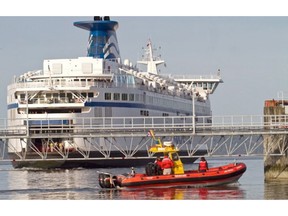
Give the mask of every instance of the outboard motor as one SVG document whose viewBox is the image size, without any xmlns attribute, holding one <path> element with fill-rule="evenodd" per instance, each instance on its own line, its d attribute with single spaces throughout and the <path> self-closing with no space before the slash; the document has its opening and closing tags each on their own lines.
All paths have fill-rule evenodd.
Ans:
<svg viewBox="0 0 288 216">
<path fill-rule="evenodd" d="M 99 184 L 101 187 L 102 188 L 116 188 L 116 176 L 112 176 L 111 174 L 107 173 L 99 173 L 98 180 L 99 180 Z"/>
</svg>

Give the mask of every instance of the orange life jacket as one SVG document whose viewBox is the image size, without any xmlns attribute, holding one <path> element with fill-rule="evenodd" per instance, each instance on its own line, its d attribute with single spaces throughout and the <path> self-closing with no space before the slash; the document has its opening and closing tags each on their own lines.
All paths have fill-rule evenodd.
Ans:
<svg viewBox="0 0 288 216">
<path fill-rule="evenodd" d="M 206 171 L 208 167 L 207 166 L 207 161 L 200 161 L 199 166 L 199 170 L 202 171 Z"/>
</svg>

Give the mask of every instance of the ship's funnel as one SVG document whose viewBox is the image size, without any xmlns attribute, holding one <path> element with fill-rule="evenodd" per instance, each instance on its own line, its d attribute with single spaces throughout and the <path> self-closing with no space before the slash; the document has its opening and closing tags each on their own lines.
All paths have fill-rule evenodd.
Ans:
<svg viewBox="0 0 288 216">
<path fill-rule="evenodd" d="M 112 59 L 116 59 L 120 58 L 120 53 L 116 34 L 116 30 L 118 27 L 118 22 L 109 20 L 111 19 L 107 16 L 103 17 L 96 16 L 93 21 L 84 21 L 74 22 L 74 26 L 90 31 L 88 42 L 87 56 L 97 58 Z"/>
</svg>

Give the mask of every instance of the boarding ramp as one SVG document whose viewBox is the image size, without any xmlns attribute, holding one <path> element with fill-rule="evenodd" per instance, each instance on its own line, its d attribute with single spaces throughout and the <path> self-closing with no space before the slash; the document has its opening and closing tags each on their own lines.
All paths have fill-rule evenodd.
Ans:
<svg viewBox="0 0 288 216">
<path fill-rule="evenodd" d="M 153 144 L 153 139 L 147 134 L 150 130 L 154 131 L 156 137 L 172 140 L 179 149 L 186 152 L 185 157 L 200 157 L 195 153 L 199 150 L 204 150 L 209 157 L 245 157 L 270 155 L 270 153 L 284 155 L 287 150 L 286 143 L 286 136 L 288 132 L 288 119 L 286 115 L 264 116 L 255 116 L 244 115 L 240 116 L 198 116 L 195 118 L 191 116 L 146 117 L 83 118 L 63 119 L 17 119 L 19 126 L 8 127 L 9 119 L 1 119 L 0 123 L 0 159 L 3 161 L 10 161 L 5 152 L 14 152 L 18 156 L 13 160 L 27 160 L 26 153 L 32 151 L 39 155 L 39 160 L 49 160 L 49 152 L 41 150 L 30 140 L 48 140 L 53 141 L 53 139 L 82 139 L 85 143 L 85 149 L 75 143 L 73 144 L 80 156 L 77 160 L 84 160 L 99 159 L 94 156 L 90 153 L 96 151 L 101 154 L 101 159 L 105 158 L 111 161 L 110 154 L 113 149 L 118 151 L 122 158 L 131 158 L 136 157 L 138 151 L 146 149 Z M 10 139 L 18 139 L 25 144 L 26 148 L 23 152 L 19 152 L 8 144 Z M 69 153 L 55 149 L 58 156 L 55 160 L 69 160 Z M 271 147 L 271 153 L 269 150 L 263 151 L 263 145 L 265 136 L 269 136 Z M 105 141 L 105 149 L 100 143 L 95 140 L 100 138 Z M 116 140 L 125 140 L 127 146 L 122 146 Z M 147 158 L 154 156 L 147 152 Z M 279 149 L 275 152 L 275 146 Z M 283 135 L 283 139 L 278 138 Z"/>
</svg>

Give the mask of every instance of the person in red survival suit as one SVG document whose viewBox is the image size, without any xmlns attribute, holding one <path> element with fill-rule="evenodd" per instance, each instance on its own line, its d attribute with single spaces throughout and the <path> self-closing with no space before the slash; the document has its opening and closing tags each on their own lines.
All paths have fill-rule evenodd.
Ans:
<svg viewBox="0 0 288 216">
<path fill-rule="evenodd" d="M 174 165 L 173 161 L 167 156 L 169 155 L 164 155 L 164 159 L 163 157 L 161 168 L 163 169 L 163 175 L 170 175 L 172 172 L 172 168 Z"/>
<path fill-rule="evenodd" d="M 198 167 L 199 172 L 206 172 L 208 169 L 208 164 L 205 158 L 203 157 L 201 157 L 199 164 L 199 169 Z"/>
<path fill-rule="evenodd" d="M 154 163 L 158 165 L 160 168 L 162 165 L 162 161 L 160 156 L 158 156 L 155 161 Z"/>
</svg>

